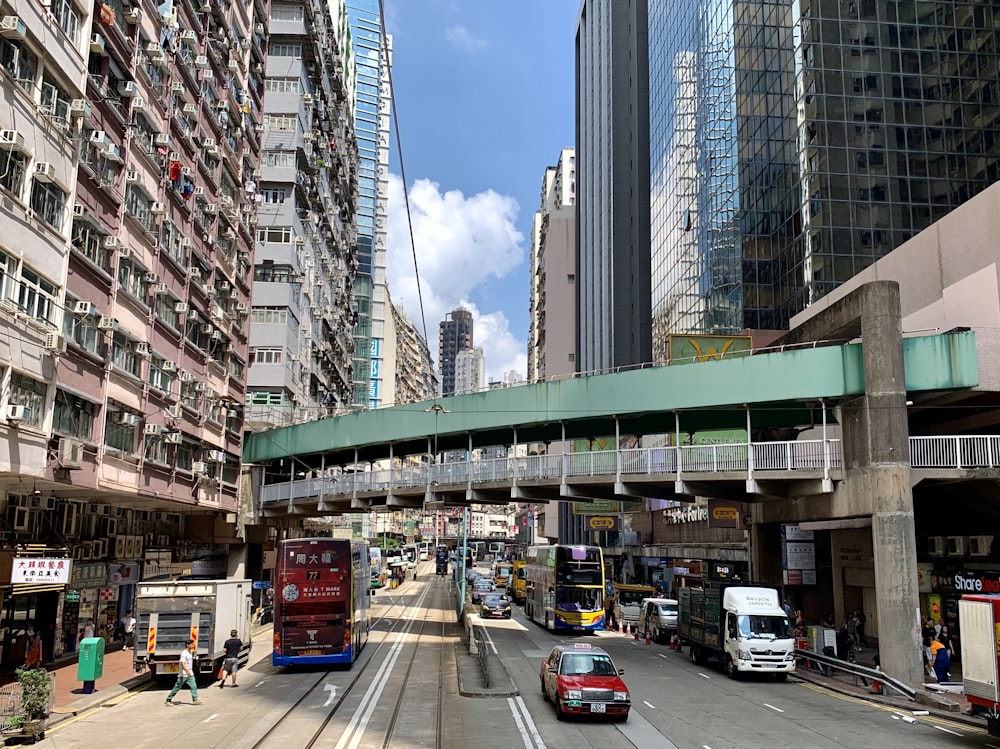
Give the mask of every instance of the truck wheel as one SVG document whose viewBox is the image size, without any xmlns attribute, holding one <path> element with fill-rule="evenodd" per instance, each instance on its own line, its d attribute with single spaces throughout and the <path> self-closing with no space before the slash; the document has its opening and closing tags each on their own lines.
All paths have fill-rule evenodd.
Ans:
<svg viewBox="0 0 1000 749">
<path fill-rule="evenodd" d="M 786 673 L 780 673 L 774 675 L 776 681 L 779 682 L 786 682 L 787 680 L 788 674 Z"/>
<path fill-rule="evenodd" d="M 699 660 L 699 649 L 697 645 L 691 644 L 689 647 L 689 656 L 690 660 L 693 664 L 700 665 Z"/>
<path fill-rule="evenodd" d="M 740 675 L 736 667 L 735 663 L 731 657 L 727 655 L 726 659 L 725 666 L 726 673 L 729 678 L 734 680 L 738 680 Z"/>
</svg>

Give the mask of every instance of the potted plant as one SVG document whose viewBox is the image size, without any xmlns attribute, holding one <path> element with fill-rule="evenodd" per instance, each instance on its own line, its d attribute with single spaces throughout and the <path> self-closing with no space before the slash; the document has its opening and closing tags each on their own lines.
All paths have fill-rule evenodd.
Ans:
<svg viewBox="0 0 1000 749">
<path fill-rule="evenodd" d="M 44 720 L 48 714 L 51 691 L 50 673 L 41 667 L 36 669 L 17 669 L 16 674 L 21 690 L 21 707 L 23 722 L 22 732 L 34 736 L 42 734 L 44 730 Z"/>
</svg>

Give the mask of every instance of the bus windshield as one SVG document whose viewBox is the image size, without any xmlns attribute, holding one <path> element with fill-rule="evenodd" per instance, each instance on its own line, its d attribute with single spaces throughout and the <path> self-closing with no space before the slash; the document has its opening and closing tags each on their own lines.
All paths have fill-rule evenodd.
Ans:
<svg viewBox="0 0 1000 749">
<path fill-rule="evenodd" d="M 591 611 L 601 607 L 602 590 L 597 589 L 567 588 L 561 587 L 556 590 L 556 609 L 566 611 Z"/>
</svg>

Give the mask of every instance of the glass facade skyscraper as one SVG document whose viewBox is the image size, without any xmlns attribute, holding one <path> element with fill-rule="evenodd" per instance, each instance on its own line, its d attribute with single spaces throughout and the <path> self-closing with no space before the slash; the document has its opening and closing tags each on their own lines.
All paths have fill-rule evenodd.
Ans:
<svg viewBox="0 0 1000 749">
<path fill-rule="evenodd" d="M 655 358 L 664 358 L 668 333 L 732 333 L 745 328 L 783 329 L 788 319 L 996 180 L 1000 163 L 1000 85 L 997 78 L 999 8 L 970 0 L 753 0 L 649 0 L 652 302 Z"/>
<path fill-rule="evenodd" d="M 358 407 L 376 408 L 382 405 L 381 386 L 383 375 L 391 378 L 395 374 L 381 372 L 386 314 L 385 265 L 389 146 L 390 100 L 389 73 L 391 42 L 383 37 L 378 0 L 347 0 L 346 4 L 354 47 L 356 70 L 355 130 L 359 154 L 357 223 L 358 267 L 353 289 L 353 298 L 358 317 L 354 329 L 355 355 L 353 363 L 353 404 Z"/>
</svg>

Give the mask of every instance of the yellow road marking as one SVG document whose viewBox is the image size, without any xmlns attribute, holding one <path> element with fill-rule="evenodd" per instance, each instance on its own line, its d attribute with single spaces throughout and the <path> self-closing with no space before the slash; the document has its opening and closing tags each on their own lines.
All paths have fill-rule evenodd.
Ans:
<svg viewBox="0 0 1000 749">
<path fill-rule="evenodd" d="M 114 706 L 123 702 L 129 699 L 154 685 L 151 683 L 143 685 L 125 694 L 108 701 L 108 702 L 85 711 L 71 718 L 61 721 L 50 728 L 45 729 L 47 733 L 52 733 L 101 711 L 104 707 Z"/>
<path fill-rule="evenodd" d="M 802 682 L 802 686 L 813 691 L 851 703 L 864 705 L 894 714 L 909 715 L 910 709 L 895 707 L 841 694 L 821 686 Z M 922 720 L 932 724 L 936 724 L 971 733 L 983 735 L 989 735 L 985 728 L 980 728 L 938 717 L 931 715 L 913 716 L 918 720 Z"/>
</svg>

